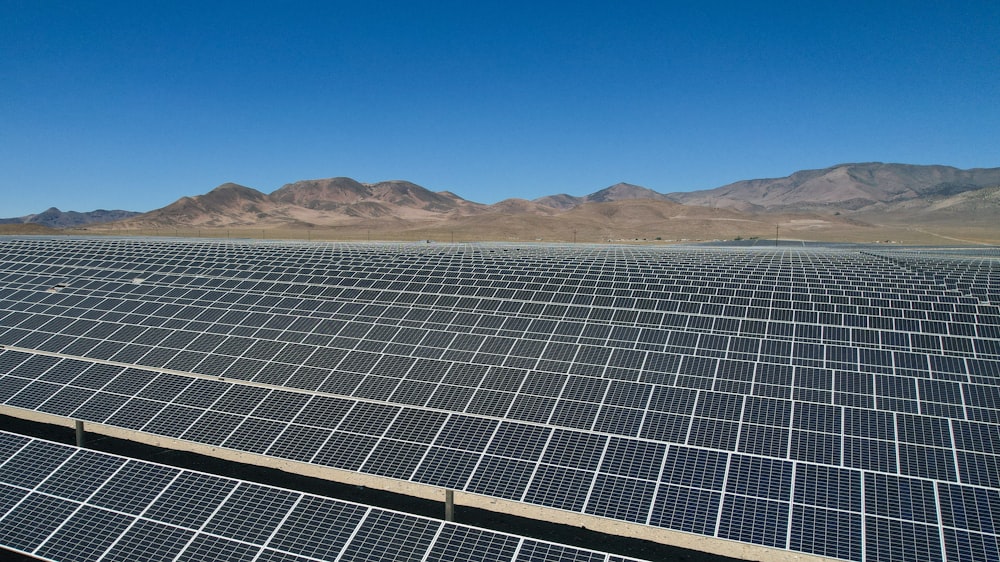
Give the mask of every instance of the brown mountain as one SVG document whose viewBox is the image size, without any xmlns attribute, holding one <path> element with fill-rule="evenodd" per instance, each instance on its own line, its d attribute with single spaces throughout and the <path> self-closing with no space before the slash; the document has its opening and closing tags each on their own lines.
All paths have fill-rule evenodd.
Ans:
<svg viewBox="0 0 1000 562">
<path fill-rule="evenodd" d="M 644 187 L 626 183 L 619 183 L 582 197 L 577 197 L 566 194 L 560 194 L 539 198 L 532 201 L 541 205 L 560 210 L 568 210 L 585 203 L 622 201 L 627 200 L 671 201 L 669 197 L 665 195 Z"/>
<path fill-rule="evenodd" d="M 708 190 L 669 194 L 670 199 L 685 204 L 734 209 L 745 211 L 839 211 L 843 212 L 884 211 L 886 207 L 908 201 L 952 195 L 985 187 L 1000 185 L 1000 168 L 963 170 L 945 166 L 924 166 L 897 164 L 864 163 L 860 164 L 844 164 L 820 170 L 800 171 L 784 178 L 747 180 Z"/>
<path fill-rule="evenodd" d="M 875 223 L 919 224 L 926 225 L 949 224 L 959 224 L 969 226 L 997 227 L 1000 222 L 1000 185 L 964 191 L 953 194 L 942 193 L 883 205 L 877 205 L 871 210 L 866 209 L 855 214 L 856 218 Z"/>
<path fill-rule="evenodd" d="M 488 206 L 464 200 L 451 192 L 433 192 L 410 182 L 397 180 L 365 185 L 350 178 L 337 178 L 306 180 L 288 184 L 268 195 L 251 188 L 230 183 L 224 184 L 203 195 L 182 198 L 168 206 L 134 217 L 122 223 L 125 227 L 148 228 L 188 226 L 207 227 L 262 226 L 266 227 L 319 225 L 326 226 L 343 226 L 381 220 L 394 222 L 439 220 L 445 216 L 482 213 Z"/>
<path fill-rule="evenodd" d="M 543 197 L 532 200 L 532 202 L 538 205 L 561 211 L 567 210 L 577 206 L 584 202 L 583 198 L 564 194 L 557 194 Z"/>
<path fill-rule="evenodd" d="M 448 213 L 472 206 L 477 207 L 481 205 L 465 200 L 449 192 L 433 192 L 411 182 L 395 180 L 397 181 L 380 182 L 370 186 L 371 193 L 374 198 L 399 207 L 417 208 L 425 211 L 437 213 Z"/>
<path fill-rule="evenodd" d="M 273 215 L 276 205 L 268 195 L 251 188 L 232 183 L 226 183 L 215 188 L 207 194 L 190 197 L 184 197 L 165 207 L 130 218 L 123 224 L 138 226 L 225 226 L 235 224 L 252 224 L 258 222 L 266 222 Z"/>
<path fill-rule="evenodd" d="M 671 201 L 667 196 L 647 188 L 627 183 L 619 183 L 583 197 L 585 203 L 598 203 L 631 200 L 640 200 Z"/>
<path fill-rule="evenodd" d="M 528 200 L 517 198 L 510 198 L 490 205 L 482 211 L 485 214 L 493 214 L 508 215 L 527 214 L 539 216 L 550 216 L 577 205 L 575 204 L 565 207 L 561 207 L 549 204 L 540 200 Z"/>
<path fill-rule="evenodd" d="M 326 179 L 305 180 L 285 185 L 270 195 L 271 199 L 276 202 L 300 206 L 305 208 L 326 210 L 360 202 L 370 196 L 369 189 L 364 185 L 350 178 L 338 177 Z"/>
<path fill-rule="evenodd" d="M 316 210 L 329 211 L 347 216 L 375 218 L 395 214 L 405 218 L 417 213 L 430 215 L 454 213 L 466 210 L 472 212 L 482 205 L 465 200 L 449 192 L 433 192 L 411 182 L 398 180 L 380 182 L 372 184 L 364 184 L 349 178 L 337 178 L 301 181 L 286 185 L 271 194 L 271 199 L 276 202 Z"/>
</svg>

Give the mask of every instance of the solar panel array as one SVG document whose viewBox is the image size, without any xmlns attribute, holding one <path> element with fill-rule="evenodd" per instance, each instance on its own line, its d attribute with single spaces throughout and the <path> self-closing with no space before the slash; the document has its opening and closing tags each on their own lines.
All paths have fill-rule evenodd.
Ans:
<svg viewBox="0 0 1000 562">
<path fill-rule="evenodd" d="M 440 561 L 477 560 L 569 562 L 627 562 L 627 558 L 425 518 L 289 490 L 105 454 L 0 431 L 0 536 L 8 549 L 49 560 L 133 561 L 138 560 L 186 560 L 300 562 L 321 560 L 360 561 Z"/>
<path fill-rule="evenodd" d="M 680 248 L 574 246 L 330 244 L 43 239 L 4 239 L 0 250 L 0 402 L 8 406 L 223 447 L 644 525 L 827 557 L 854 560 L 996 560 L 1000 514 L 1000 313 L 988 294 L 991 256 L 849 249 L 797 248 Z"/>
<path fill-rule="evenodd" d="M 994 304 L 1000 301 L 1000 250 L 993 248 L 961 249 L 949 248 L 947 249 L 929 249 L 919 252 L 894 252 L 878 251 L 876 255 L 881 255 L 899 265 L 919 272 L 935 282 Z"/>
</svg>

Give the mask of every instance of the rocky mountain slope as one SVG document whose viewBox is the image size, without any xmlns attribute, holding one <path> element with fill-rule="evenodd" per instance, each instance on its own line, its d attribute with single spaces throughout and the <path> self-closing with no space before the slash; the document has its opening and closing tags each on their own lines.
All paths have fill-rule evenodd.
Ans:
<svg viewBox="0 0 1000 562">
<path fill-rule="evenodd" d="M 567 210 L 588 203 L 597 203 L 630 200 L 671 201 L 668 196 L 644 187 L 626 183 L 619 183 L 583 197 L 576 197 L 565 194 L 561 194 L 543 197 L 533 200 L 537 204 L 560 210 Z"/>
<path fill-rule="evenodd" d="M 922 166 L 898 164 L 866 163 L 839 165 L 824 169 L 800 171 L 784 178 L 747 180 L 709 190 L 668 194 L 670 200 L 689 205 L 697 205 L 746 211 L 813 212 L 884 212 L 897 208 L 905 208 L 907 203 L 919 200 L 938 200 L 954 195 L 987 187 L 1000 186 L 1000 168 L 963 170 L 945 166 Z"/>
<path fill-rule="evenodd" d="M 465 200 L 449 192 L 433 192 L 410 182 L 392 181 L 364 184 L 349 178 L 306 180 L 288 184 L 270 194 L 235 184 L 224 184 L 203 195 L 182 198 L 168 206 L 131 218 L 125 224 L 136 226 L 189 226 L 210 227 L 304 225 L 341 225 L 375 221 L 425 221 L 480 211 L 487 206 Z"/>
</svg>

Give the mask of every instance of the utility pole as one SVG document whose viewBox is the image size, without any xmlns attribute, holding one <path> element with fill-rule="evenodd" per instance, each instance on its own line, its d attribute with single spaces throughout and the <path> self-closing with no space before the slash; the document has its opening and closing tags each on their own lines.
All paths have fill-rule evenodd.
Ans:
<svg viewBox="0 0 1000 562">
<path fill-rule="evenodd" d="M 779 226 L 777 223 L 775 226 L 776 231 L 775 238 L 775 247 L 779 246 L 778 245 L 779 230 Z"/>
</svg>

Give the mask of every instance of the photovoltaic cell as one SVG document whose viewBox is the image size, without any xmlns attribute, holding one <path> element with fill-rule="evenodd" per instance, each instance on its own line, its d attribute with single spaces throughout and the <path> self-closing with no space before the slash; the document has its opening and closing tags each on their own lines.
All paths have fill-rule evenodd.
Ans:
<svg viewBox="0 0 1000 562">
<path fill-rule="evenodd" d="M 232 491 L 232 483 L 222 478 L 181 473 L 158 497 L 143 515 L 156 521 L 189 528 L 200 528 L 227 498 Z"/>
<path fill-rule="evenodd" d="M 31 442 L 21 448 L 15 456 L 7 460 L 0 468 L 0 482 L 12 484 L 29 489 L 33 488 L 47 478 L 54 470 L 60 466 L 71 456 L 73 452 L 46 442 Z"/>
<path fill-rule="evenodd" d="M 416 561 L 421 559 L 430 546 L 440 524 L 425 520 L 415 520 L 402 515 L 383 512 L 371 512 L 363 521 L 348 546 L 348 550 L 340 559 L 347 561 Z"/>
<path fill-rule="evenodd" d="M 450 526 L 445 526 L 429 551 L 427 560 L 438 562 L 459 562 L 474 559 L 478 557 L 499 562 L 512 560 L 517 549 L 519 541 L 515 537 L 499 535 L 476 529 Z"/>
<path fill-rule="evenodd" d="M 82 501 L 86 499 L 125 464 L 124 460 L 80 450 L 53 472 L 37 487 L 38 491 L 77 501 Z"/>
<path fill-rule="evenodd" d="M 3 539 L 3 546 L 27 552 L 32 552 L 37 548 L 67 519 L 72 515 L 79 505 L 69 501 L 38 494 L 30 494 L 0 520 L 0 535 Z"/>
<path fill-rule="evenodd" d="M 263 545 L 281 522 L 286 514 L 296 502 L 299 496 L 293 492 L 281 491 L 246 483 L 242 483 L 234 490 L 203 528 L 207 532 L 234 539 Z"/>
<path fill-rule="evenodd" d="M 306 496 L 298 503 L 269 542 L 270 546 L 293 553 L 324 559 L 335 558 L 345 545 L 352 532 L 365 516 L 367 509 L 361 506 L 339 502 L 335 500 Z"/>
<path fill-rule="evenodd" d="M 58 560 L 97 560 L 133 522 L 132 517 L 89 506 L 83 506 L 66 521 L 37 551 L 38 556 Z"/>
<path fill-rule="evenodd" d="M 89 502 L 97 506 L 134 515 L 143 514 L 148 506 L 155 500 L 161 491 L 180 474 L 179 470 L 162 466 L 130 461 L 123 466 L 111 477 L 90 497 Z"/>
<path fill-rule="evenodd" d="M 129 562 L 135 560 L 171 560 L 179 554 L 189 543 L 195 532 L 191 530 L 182 529 L 147 520 L 140 519 L 127 531 L 101 559 L 106 562 Z"/>
</svg>

